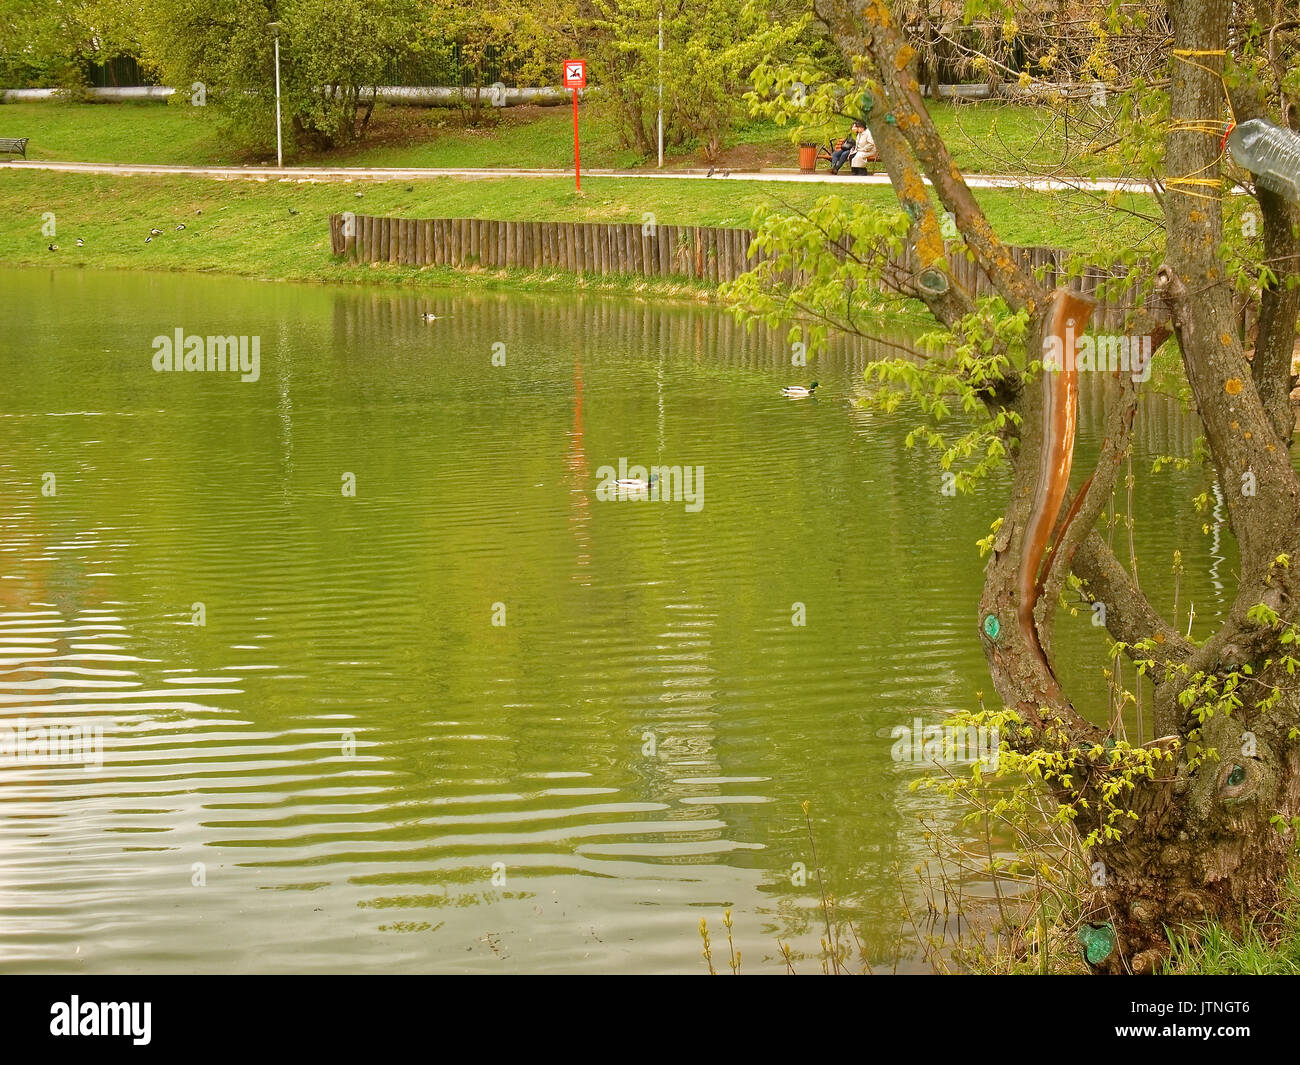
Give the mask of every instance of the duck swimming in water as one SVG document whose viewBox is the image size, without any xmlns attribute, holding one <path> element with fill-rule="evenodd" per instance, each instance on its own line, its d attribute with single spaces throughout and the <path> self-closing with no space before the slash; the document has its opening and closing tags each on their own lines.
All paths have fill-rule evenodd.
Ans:
<svg viewBox="0 0 1300 1065">
<path fill-rule="evenodd" d="M 614 485 L 618 488 L 626 492 L 645 492 L 657 482 L 658 474 L 652 474 L 649 481 L 638 478 L 624 478 L 615 480 Z"/>
<path fill-rule="evenodd" d="M 811 396 L 819 384 L 816 380 L 808 386 L 787 386 L 782 388 L 782 395 L 794 398 L 805 398 Z"/>
</svg>

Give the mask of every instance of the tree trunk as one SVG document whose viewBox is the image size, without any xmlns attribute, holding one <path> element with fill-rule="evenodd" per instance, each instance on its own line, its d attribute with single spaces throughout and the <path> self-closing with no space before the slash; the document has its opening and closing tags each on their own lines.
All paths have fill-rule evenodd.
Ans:
<svg viewBox="0 0 1300 1065">
<path fill-rule="evenodd" d="M 1137 819 L 1118 840 L 1094 848 L 1093 857 L 1101 862 L 1095 912 L 1114 927 L 1116 949 L 1098 962 L 1104 972 L 1152 971 L 1167 951 L 1165 928 L 1208 917 L 1234 928 L 1243 914 L 1264 916 L 1278 903 L 1289 872 L 1294 836 L 1271 823 L 1279 816 L 1287 826 L 1300 808 L 1300 744 L 1289 737 L 1300 710 L 1300 688 L 1295 677 L 1271 661 L 1271 630 L 1246 620 L 1248 608 L 1260 602 L 1293 620 L 1294 599 L 1287 574 L 1275 561 L 1296 543 L 1298 488 L 1287 450 L 1291 427 L 1276 425 L 1267 406 L 1275 404 L 1275 380 L 1258 390 L 1237 335 L 1230 292 L 1215 251 L 1222 237 L 1222 204 L 1217 196 L 1205 196 L 1206 180 L 1217 177 L 1219 149 L 1214 127 L 1227 108 L 1220 73 L 1228 43 L 1228 0 L 1170 3 L 1174 36 L 1170 91 L 1171 123 L 1166 145 L 1168 262 L 1161 272 L 1173 303 L 1173 319 L 1187 373 L 1210 444 L 1217 478 L 1228 499 L 1234 532 L 1242 548 L 1242 581 L 1232 616 L 1215 637 L 1191 657 L 1186 671 L 1169 671 L 1163 681 L 1164 722 L 1175 731 L 1154 744 L 1185 742 L 1166 773 L 1136 785 L 1130 806 Z M 1177 698 L 1195 676 L 1240 677 L 1251 670 L 1243 706 L 1214 714 L 1203 725 L 1183 710 Z M 1260 345 L 1266 353 L 1278 344 L 1277 332 L 1293 337 L 1296 311 L 1283 300 L 1274 302 L 1269 323 L 1261 323 Z M 1271 704 L 1258 697 L 1272 689 L 1279 694 Z"/>
<path fill-rule="evenodd" d="M 1291 383 L 1288 363 L 1300 301 L 1284 281 L 1298 272 L 1294 209 L 1262 195 L 1267 250 L 1281 281 L 1265 298 L 1253 368 L 1240 343 L 1228 280 L 1217 254 L 1222 238 L 1219 136 L 1228 111 L 1223 79 L 1230 7 L 1228 0 L 1169 0 L 1173 45 L 1166 161 L 1166 262 L 1156 277 L 1170 305 L 1172 325 L 1241 553 L 1240 586 L 1228 617 L 1205 644 L 1193 644 L 1163 620 L 1093 527 L 1127 448 L 1135 397 L 1123 392 L 1112 399 L 1101 457 L 1066 516 L 1046 564 L 1041 560 L 1069 478 L 1073 435 L 1070 389 L 1050 372 L 1028 389 L 1011 380 L 988 402 L 1009 407 L 1022 418 L 1010 494 L 989 562 L 977 619 L 996 690 L 1029 728 L 1013 740 L 1020 751 L 1047 752 L 1060 762 L 1043 780 L 1057 802 L 1071 809 L 1081 840 L 1090 841 L 1094 891 L 1087 901 L 1086 956 L 1099 972 L 1151 972 L 1168 952 L 1166 929 L 1207 917 L 1234 927 L 1243 915 L 1266 916 L 1278 902 L 1289 871 L 1300 799 L 1300 678 L 1282 664 L 1300 612 L 1300 483 L 1290 462 L 1292 416 L 1280 399 Z M 959 227 L 967 245 L 1009 306 L 1031 311 L 1030 358 L 1055 333 L 1069 293 L 1048 293 L 1012 259 L 975 200 L 923 107 L 910 46 L 902 40 L 885 3 L 816 0 L 816 10 L 849 60 L 866 56 L 877 99 L 868 118 L 900 203 L 913 219 L 908 252 L 917 267 L 944 274 L 947 281 L 926 299 L 935 316 L 948 323 L 970 300 L 947 271 L 921 172 Z M 1070 568 L 1085 582 L 1086 595 L 1105 606 L 1105 625 L 1156 685 L 1156 738 L 1128 741 L 1080 717 L 1054 675 L 1050 658 L 1052 607 Z M 1133 331 L 1163 336 L 1162 327 L 1146 321 Z M 1278 620 L 1261 620 L 1261 605 Z"/>
<path fill-rule="evenodd" d="M 1300 745 L 1286 739 L 1287 728 L 1267 727 L 1248 712 L 1242 717 L 1214 717 L 1204 731 L 1204 742 L 1221 753 L 1190 772 L 1184 761 L 1162 778 L 1139 785 L 1130 805 L 1138 817 L 1116 842 L 1093 848 L 1095 894 L 1088 915 L 1094 923 L 1113 927 L 1116 949 L 1096 961 L 1099 971 L 1111 973 L 1152 973 L 1169 950 L 1165 931 L 1212 918 L 1231 929 L 1240 929 L 1242 914 L 1258 917 L 1270 915 L 1282 897 L 1294 853 L 1293 837 L 1271 822 L 1275 815 L 1289 821 L 1300 812 Z M 1292 713 L 1296 711 L 1295 692 L 1291 691 Z"/>
</svg>

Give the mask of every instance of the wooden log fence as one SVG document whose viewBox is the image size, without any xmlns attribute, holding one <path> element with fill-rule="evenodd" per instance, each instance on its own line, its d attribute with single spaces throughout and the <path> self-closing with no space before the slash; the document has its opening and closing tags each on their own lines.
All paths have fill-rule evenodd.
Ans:
<svg viewBox="0 0 1300 1065">
<path fill-rule="evenodd" d="M 338 213 L 329 217 L 332 254 L 358 262 L 419 266 L 563 271 L 584 274 L 679 278 L 715 284 L 731 281 L 756 265 L 758 258 L 749 253 L 754 231 L 717 227 L 597 223 L 504 221 L 481 219 L 405 219 Z M 1023 267 L 1040 272 L 1045 284 L 1054 285 L 1072 250 L 1047 247 L 1012 247 L 1011 254 Z M 976 296 L 991 294 L 995 288 L 981 269 L 960 253 L 949 256 L 953 277 Z M 1092 322 L 1093 329 L 1122 328 L 1124 316 L 1133 306 L 1131 293 L 1121 301 L 1101 298 Z M 1089 268 L 1071 286 L 1095 298 L 1100 286 L 1117 275 L 1104 268 Z M 1153 304 L 1151 311 L 1163 318 L 1163 309 Z"/>
</svg>

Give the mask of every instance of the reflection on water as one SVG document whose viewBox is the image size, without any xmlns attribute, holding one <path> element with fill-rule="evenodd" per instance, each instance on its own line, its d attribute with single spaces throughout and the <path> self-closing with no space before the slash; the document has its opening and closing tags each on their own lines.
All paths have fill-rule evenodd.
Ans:
<svg viewBox="0 0 1300 1065">
<path fill-rule="evenodd" d="M 892 966 L 900 927 L 899 876 L 925 854 L 916 819 L 938 801 L 907 789 L 917 769 L 890 761 L 891 728 L 970 704 L 989 687 L 973 619 L 983 568 L 974 544 L 998 512 L 1001 483 L 948 499 L 932 460 L 900 446 L 909 421 L 854 408 L 863 365 L 891 348 L 841 344 L 817 364 L 818 398 L 791 403 L 778 390 L 815 374 L 791 368 L 785 336 L 745 331 L 715 310 L 632 302 L 314 288 L 192 277 L 5 271 L 0 316 L 19 325 L 0 337 L 0 709 L 5 723 L 102 727 L 103 765 L 18 759 L 0 764 L 0 970 L 696 971 L 698 918 L 733 908 L 746 970 L 781 969 L 776 937 L 816 954 L 820 916 L 816 879 L 795 887 L 791 867 L 812 861 L 799 801 L 812 800 L 820 862 L 875 961 Z M 1207 623 L 1224 607 L 1227 537 L 1207 538 L 1183 501 L 1201 488 L 1195 474 L 1146 475 L 1153 454 L 1191 452 L 1193 428 L 1158 398 L 1140 416 L 1137 538 L 1145 587 L 1170 602 L 1172 549 L 1184 550 L 1183 597 Z M 261 336 L 261 378 L 152 372 L 150 339 L 180 327 L 188 333 Z M 628 463 L 703 466 L 706 505 L 597 501 L 596 469 Z M 1096 630 L 1072 618 L 1061 665 L 1091 713 L 1105 715 Z M 1079 469 L 1094 455 L 1100 396 L 1088 396 Z"/>
</svg>

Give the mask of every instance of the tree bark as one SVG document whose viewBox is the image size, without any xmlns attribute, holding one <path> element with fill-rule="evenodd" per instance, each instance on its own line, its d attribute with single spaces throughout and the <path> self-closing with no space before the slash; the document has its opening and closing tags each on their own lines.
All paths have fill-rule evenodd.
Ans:
<svg viewBox="0 0 1300 1065">
<path fill-rule="evenodd" d="M 1160 274 L 1172 304 L 1174 328 L 1242 554 L 1242 581 L 1232 615 L 1209 642 L 1164 673 L 1158 723 L 1177 726 L 1175 736 L 1153 742 L 1179 746 L 1168 775 L 1137 784 L 1129 807 L 1138 819 L 1117 840 L 1095 847 L 1092 857 L 1103 863 L 1103 881 L 1094 898 L 1094 916 L 1112 923 L 1118 949 L 1100 963 L 1104 972 L 1152 972 L 1167 952 L 1165 927 L 1208 916 L 1234 927 L 1242 914 L 1265 914 L 1278 902 L 1292 851 L 1292 841 L 1269 822 L 1274 816 L 1295 817 L 1300 786 L 1300 750 L 1289 736 L 1300 708 L 1294 678 L 1264 657 L 1276 649 L 1274 632 L 1247 620 L 1249 606 L 1267 600 L 1285 618 L 1294 600 L 1288 569 L 1276 567 L 1277 556 L 1295 547 L 1300 491 L 1280 427 L 1267 409 L 1238 338 L 1229 288 L 1216 252 L 1222 238 L 1218 135 L 1213 131 L 1226 109 L 1223 71 L 1231 5 L 1225 0 L 1173 0 L 1169 6 L 1174 36 L 1166 159 L 1167 261 Z M 1249 666 L 1254 682 L 1237 711 L 1217 714 L 1203 724 L 1179 710 L 1178 695 L 1197 675 L 1218 675 Z M 1282 692 L 1276 705 L 1263 704 L 1263 696 L 1275 687 Z"/>
<path fill-rule="evenodd" d="M 1277 901 L 1288 871 L 1293 837 L 1270 823 L 1300 814 L 1300 743 L 1291 736 L 1300 720 L 1300 682 L 1280 664 L 1279 626 L 1251 619 L 1251 609 L 1263 603 L 1287 623 L 1295 623 L 1300 547 L 1300 482 L 1291 465 L 1290 361 L 1300 294 L 1290 283 L 1300 262 L 1297 208 L 1260 189 L 1265 251 L 1279 282 L 1264 287 L 1253 363 L 1242 348 L 1228 279 L 1217 254 L 1223 234 L 1218 132 L 1228 113 L 1223 73 L 1231 4 L 1226 0 L 1168 0 L 1173 40 L 1165 195 L 1166 261 L 1157 275 L 1242 556 L 1240 584 L 1229 615 L 1209 640 L 1196 645 L 1161 617 L 1095 529 L 1129 446 L 1137 393 L 1125 386 L 1110 401 L 1100 457 L 1034 586 L 1035 548 L 1058 494 L 1044 498 L 1046 460 L 1060 451 L 1060 395 L 1046 372 L 1039 388 L 1012 382 L 989 402 L 1003 404 L 1021 417 L 1010 495 L 988 564 L 978 614 L 985 650 L 998 696 L 1031 727 L 1015 744 L 1058 752 L 1070 771 L 1048 783 L 1053 796 L 1079 814 L 1074 824 L 1084 839 L 1100 824 L 1098 811 L 1114 779 L 1114 766 L 1095 754 L 1114 739 L 1077 713 L 1052 672 L 1050 654 L 1054 605 L 1072 568 L 1093 601 L 1106 603 L 1105 628 L 1148 668 L 1156 689 L 1157 737 L 1145 746 L 1163 755 L 1149 776 L 1137 775 L 1122 794 L 1133 819 L 1095 844 L 1090 857 L 1101 871 L 1086 908 L 1089 920 L 1106 926 L 1115 948 L 1091 960 L 1104 972 L 1152 972 L 1167 953 L 1166 927 L 1206 916 L 1234 926 L 1242 913 L 1266 914 Z M 926 178 L 1007 305 L 1031 312 L 1029 352 L 1042 351 L 1051 312 L 1066 296 L 1046 291 L 1014 259 L 989 224 L 926 113 L 914 72 L 915 50 L 901 38 L 885 0 L 816 0 L 815 9 L 850 62 L 864 61 L 873 81 L 868 120 L 900 203 L 912 219 L 909 250 L 914 271 L 936 270 L 949 282 L 921 295 L 936 318 L 950 325 L 968 311 L 972 300 L 948 272 Z M 1195 684 L 1241 684 L 1240 706 L 1210 714 L 1179 699 Z M 1057 465 L 1051 491 L 1057 493 L 1070 473 L 1068 460 Z M 1133 328 L 1153 335 L 1153 350 L 1166 336 L 1148 321 Z"/>
</svg>

